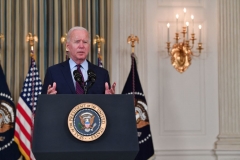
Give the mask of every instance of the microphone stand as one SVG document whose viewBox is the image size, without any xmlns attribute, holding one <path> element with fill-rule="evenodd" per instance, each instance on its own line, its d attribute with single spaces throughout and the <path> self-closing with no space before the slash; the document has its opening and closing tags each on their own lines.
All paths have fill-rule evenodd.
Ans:
<svg viewBox="0 0 240 160">
<path fill-rule="evenodd" d="M 91 86 L 95 83 L 91 81 L 90 82 L 90 83 L 88 87 L 87 86 L 87 90 L 91 87 L 93 87 Z"/>
<path fill-rule="evenodd" d="M 83 85 L 84 93 L 85 94 L 87 94 L 88 89 L 87 86 L 87 82 L 83 82 L 84 87 Z"/>
<path fill-rule="evenodd" d="M 82 82 L 78 82 L 83 90 L 84 90 L 84 94 L 87 94 L 88 89 L 87 86 L 87 82 L 83 82 L 82 84 Z"/>
</svg>

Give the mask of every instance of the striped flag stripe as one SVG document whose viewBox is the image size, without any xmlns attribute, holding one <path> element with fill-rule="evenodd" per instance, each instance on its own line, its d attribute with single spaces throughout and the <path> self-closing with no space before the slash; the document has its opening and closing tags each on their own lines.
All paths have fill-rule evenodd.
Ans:
<svg viewBox="0 0 240 160">
<path fill-rule="evenodd" d="M 30 160 L 30 158 L 29 156 L 31 152 L 31 134 L 31 127 L 27 121 L 27 118 L 29 122 L 29 119 L 31 124 L 31 121 L 28 115 L 23 111 L 21 112 L 25 113 L 22 115 L 20 111 L 22 110 L 22 108 L 19 104 L 18 106 L 18 109 L 19 113 L 17 113 L 16 120 L 15 131 L 15 135 L 18 140 L 19 140 L 19 144 L 25 153 L 26 153 L 25 158 Z M 24 119 L 25 117 L 26 119 Z"/>
<path fill-rule="evenodd" d="M 35 158 L 32 152 L 31 153 L 31 159 L 34 160 L 35 160 Z"/>
<path fill-rule="evenodd" d="M 19 138 L 23 137 L 21 136 L 24 135 L 24 139 L 22 139 L 20 140 L 25 142 L 26 140 L 29 141 L 30 141 L 31 137 L 31 134 L 30 136 L 24 128 L 23 130 L 23 126 L 20 124 L 16 124 L 17 126 L 17 130 L 16 131 L 19 135 L 21 137 L 17 137 Z"/>
<path fill-rule="evenodd" d="M 18 132 L 15 132 L 14 138 L 16 142 L 19 146 L 21 152 L 24 156 L 26 159 L 26 155 L 27 157 L 30 153 L 30 151 L 27 146 L 29 146 L 29 141 L 25 142 L 24 143 L 20 137 Z"/>
<path fill-rule="evenodd" d="M 19 121 L 18 117 L 17 119 L 16 124 L 18 126 L 15 130 L 17 131 L 15 132 L 18 132 L 20 136 L 23 135 L 27 138 L 24 139 L 27 139 L 29 142 L 31 138 L 31 131 L 28 130 L 28 131 L 25 129 L 23 124 L 22 123 L 18 123 Z"/>
<path fill-rule="evenodd" d="M 27 130 L 31 130 L 32 122 L 32 120 L 31 120 L 29 115 L 25 112 L 24 113 L 24 109 L 20 106 L 18 106 L 19 113 L 18 111 L 17 116 L 19 119 L 20 123 L 22 123 L 26 129 Z M 30 132 L 29 133 L 30 135 Z"/>
<path fill-rule="evenodd" d="M 18 105 L 22 106 L 20 107 L 23 108 L 23 111 L 26 112 L 27 116 L 28 115 L 32 115 L 32 112 L 28 105 L 26 104 L 24 100 L 20 97 L 19 100 Z M 30 116 L 29 121 L 31 121 L 31 116 Z"/>
<path fill-rule="evenodd" d="M 19 125 L 19 130 L 17 130 L 15 131 L 20 131 L 24 133 L 26 135 L 28 136 L 26 137 L 31 137 L 31 129 L 28 123 L 22 123 L 21 120 L 22 119 L 23 122 L 25 120 L 21 118 L 21 119 L 17 118 L 16 119 L 16 124 Z M 24 131 L 21 131 L 22 130 Z"/>
<path fill-rule="evenodd" d="M 31 129 L 28 124 L 24 123 L 21 122 L 19 118 L 16 118 L 16 125 L 18 125 L 18 127 L 19 128 L 15 129 L 17 133 L 18 132 L 23 134 L 29 139 L 31 139 Z"/>
</svg>

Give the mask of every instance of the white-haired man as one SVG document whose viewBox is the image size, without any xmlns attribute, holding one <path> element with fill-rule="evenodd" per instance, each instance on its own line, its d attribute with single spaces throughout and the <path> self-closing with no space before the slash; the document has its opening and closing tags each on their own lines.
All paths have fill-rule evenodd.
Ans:
<svg viewBox="0 0 240 160">
<path fill-rule="evenodd" d="M 110 83 L 108 71 L 89 62 L 87 58 L 90 48 L 90 39 L 89 32 L 85 28 L 76 26 L 70 29 L 67 35 L 66 49 L 68 50 L 69 59 L 64 62 L 58 64 L 53 66 L 49 67 L 45 76 L 43 88 L 42 93 L 45 94 L 78 94 L 77 88 L 78 82 L 77 84 L 74 78 L 73 72 L 80 69 L 81 74 L 83 77 L 84 84 L 89 85 L 88 80 L 88 71 L 91 70 L 96 75 L 95 81 L 91 88 L 87 86 L 89 89 L 86 94 L 114 94 L 115 90 L 116 82 L 110 87 Z"/>
</svg>

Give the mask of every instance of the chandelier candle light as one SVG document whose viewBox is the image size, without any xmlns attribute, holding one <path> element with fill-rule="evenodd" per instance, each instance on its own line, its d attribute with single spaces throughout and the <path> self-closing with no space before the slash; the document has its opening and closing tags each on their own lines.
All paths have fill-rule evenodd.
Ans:
<svg viewBox="0 0 240 160">
<path fill-rule="evenodd" d="M 178 22 L 179 16 L 177 13 L 176 18 L 176 25 L 175 42 L 171 48 L 170 45 L 169 37 L 170 33 L 170 25 L 168 22 L 167 27 L 167 50 L 170 57 L 171 55 L 171 62 L 174 67 L 178 72 L 183 73 L 191 64 L 192 55 L 197 57 L 200 56 L 201 52 L 202 49 L 203 51 L 201 40 L 201 31 L 202 27 L 203 26 L 199 25 L 199 41 L 197 50 L 200 52 L 196 55 L 194 55 L 192 50 L 194 46 L 195 37 L 194 30 L 194 17 L 195 16 L 191 15 L 191 20 L 192 20 L 191 24 L 192 30 L 191 37 L 189 40 L 189 23 L 186 19 L 186 13 L 187 11 L 185 7 L 183 10 L 184 14 L 183 18 L 182 35 L 182 42 L 179 42 L 180 36 L 179 38 L 178 27 Z M 191 46 L 190 46 L 189 42 L 191 42 Z"/>
</svg>

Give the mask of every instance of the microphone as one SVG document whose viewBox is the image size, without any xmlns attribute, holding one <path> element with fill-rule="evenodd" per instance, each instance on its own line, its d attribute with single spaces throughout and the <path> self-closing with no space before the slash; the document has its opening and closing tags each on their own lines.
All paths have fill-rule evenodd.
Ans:
<svg viewBox="0 0 240 160">
<path fill-rule="evenodd" d="M 88 69 L 90 70 L 87 71 L 88 75 L 88 81 L 92 82 L 93 84 L 95 82 L 97 77 L 96 76 L 96 75 L 93 70 Z"/>
<path fill-rule="evenodd" d="M 91 86 L 95 83 L 96 79 L 96 75 L 93 70 L 90 70 L 90 68 L 87 72 L 88 76 L 88 80 L 86 81 L 90 82 L 88 86 L 87 90 L 91 87 L 93 87 Z"/>
<path fill-rule="evenodd" d="M 83 79 L 81 74 L 76 70 L 74 70 L 73 73 L 75 81 L 77 81 L 82 87 L 82 81 L 83 83 L 82 79 Z"/>
<path fill-rule="evenodd" d="M 87 88 L 86 84 L 85 84 L 83 79 L 83 75 L 78 72 L 78 70 L 74 70 L 73 73 L 75 81 L 77 81 L 80 86 L 84 91 L 84 94 L 87 94 Z"/>
</svg>

